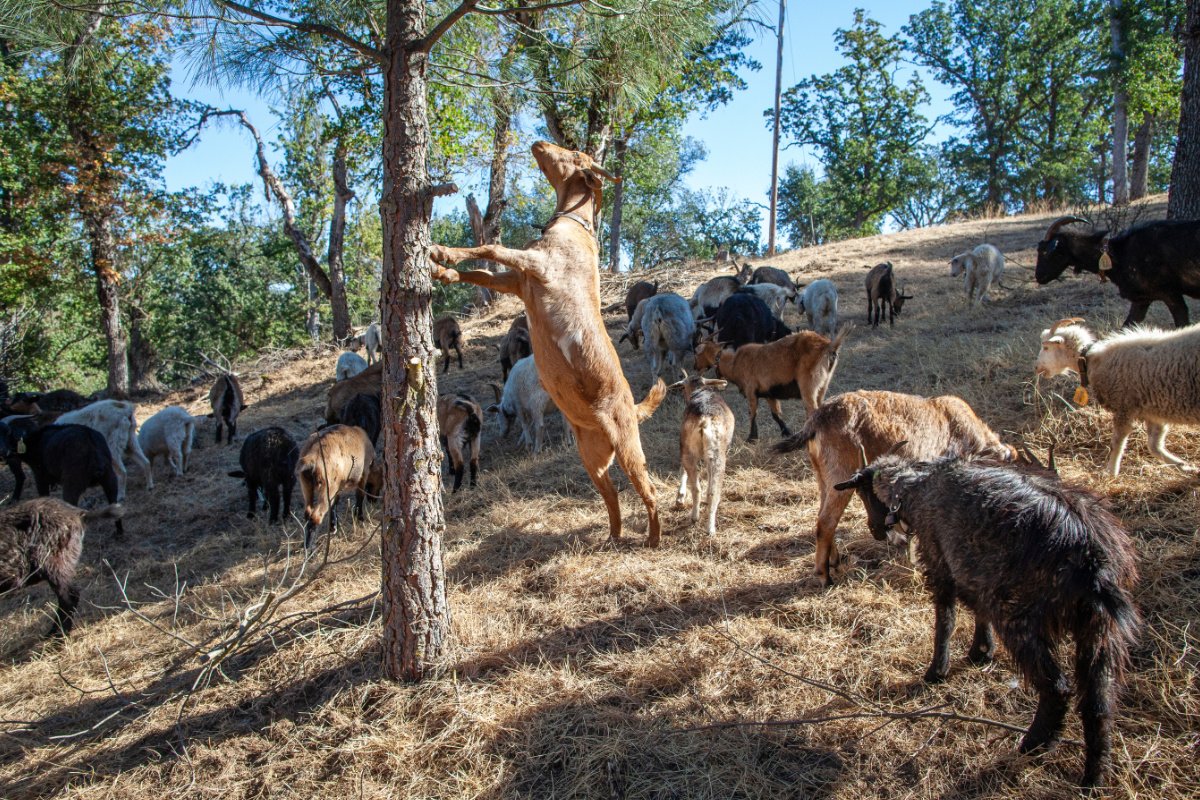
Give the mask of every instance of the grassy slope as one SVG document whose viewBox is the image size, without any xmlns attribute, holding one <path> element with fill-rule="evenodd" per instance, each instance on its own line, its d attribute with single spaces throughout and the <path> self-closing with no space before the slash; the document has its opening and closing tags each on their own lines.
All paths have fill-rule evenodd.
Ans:
<svg viewBox="0 0 1200 800">
<path fill-rule="evenodd" d="M 149 495 L 132 473 L 126 542 L 114 543 L 107 525 L 94 526 L 85 548 L 80 626 L 62 649 L 40 649 L 35 637 L 47 624 L 46 589 L 18 592 L 1 599 L 0 797 L 355 797 L 1071 797 L 1083 762 L 1077 742 L 1038 760 L 1016 756 L 1017 733 L 937 718 L 888 722 L 874 712 L 937 708 L 1026 726 L 1035 698 L 1016 683 L 1006 656 L 983 671 L 964 664 L 970 614 L 961 615 L 950 679 L 930 689 L 919 682 L 930 654 L 933 611 L 905 555 L 869 538 L 859 505 L 853 502 L 839 530 L 849 566 L 831 591 L 810 579 L 817 494 L 806 459 L 769 456 L 777 431 L 764 410 L 761 445 L 746 446 L 745 402 L 728 392 L 739 421 L 717 536 L 707 539 L 671 506 L 677 479 L 680 400 L 670 398 L 641 431 L 664 516 L 664 547 L 652 552 L 639 548 L 645 517 L 635 494 L 623 491 L 627 543 L 609 545 L 603 507 L 554 419 L 547 452 L 527 456 L 486 425 L 480 486 L 447 498 L 446 563 L 455 633 L 443 671 L 420 686 L 390 685 L 379 672 L 376 528 L 365 524 L 333 540 L 329 563 L 191 695 L 203 665 L 186 641 L 208 648 L 266 588 L 290 585 L 300 524 L 292 520 L 286 533 L 244 520 L 244 490 L 224 473 L 236 464 L 236 448 L 213 447 L 209 428 L 188 475 Z M 1066 412 L 1070 381 L 1032 382 L 1037 332 L 1059 316 L 1080 315 L 1102 330 L 1119 324 L 1127 306 L 1089 275 L 1038 289 L 1027 269 L 1048 216 L 974 222 L 836 244 L 781 256 L 771 263 L 838 284 L 843 316 L 859 323 L 844 351 L 830 393 L 862 388 L 960 394 L 1003 435 L 1043 446 L 1058 439 L 1062 472 L 1107 494 L 1137 538 L 1144 575 L 1138 598 L 1148 622 L 1117 726 L 1118 796 L 1186 797 L 1200 781 L 1195 734 L 1200 716 L 1194 607 L 1200 592 L 1200 510 L 1196 482 L 1148 460 L 1143 437 L 1135 436 L 1120 480 L 1101 477 L 1110 423 L 1102 411 Z M 251 369 L 243 431 L 280 423 L 300 438 L 318 422 L 335 354 L 268 357 Z M 452 371 L 439 387 L 491 398 L 487 382 L 499 378 L 494 346 L 519 306 L 509 298 L 485 316 L 467 321 L 466 372 Z M 986 239 L 1011 257 L 1005 284 L 989 309 L 971 313 L 946 264 L 953 254 Z M 890 258 L 916 296 L 894 329 L 864 329 L 863 267 Z M 660 270 L 654 277 L 686 296 L 711 268 Z M 620 351 L 637 398 L 650 385 L 643 359 L 623 345 Z M 831 717 L 806 725 L 686 730 L 715 723 Z M 1178 430 L 1169 436 L 1173 450 L 1200 463 L 1200 434 Z M 198 388 L 163 399 L 201 412 L 204 398 Z M 605 304 L 623 297 L 624 282 L 605 279 Z M 143 620 L 123 606 L 117 574 Z M 798 423 L 803 409 L 791 402 L 784 413 Z M 614 340 L 624 319 L 607 318 Z M 1161 305 L 1151 321 L 1170 323 Z M 1072 715 L 1067 736 L 1082 735 Z"/>
</svg>

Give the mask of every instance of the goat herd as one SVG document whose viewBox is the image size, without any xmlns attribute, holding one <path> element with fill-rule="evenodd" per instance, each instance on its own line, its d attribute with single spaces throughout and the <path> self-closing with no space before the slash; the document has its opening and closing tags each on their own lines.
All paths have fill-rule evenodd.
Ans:
<svg viewBox="0 0 1200 800">
<path fill-rule="evenodd" d="M 583 210 L 558 213 L 529 250 L 433 248 L 433 260 L 445 265 L 480 256 L 509 266 L 507 274 L 433 267 L 435 279 L 468 281 L 522 296 L 526 307 L 499 344 L 502 381 L 488 410 L 464 393 L 438 397 L 437 415 L 454 491 L 460 490 L 468 463 L 471 487 L 476 481 L 485 413 L 497 414 L 504 436 L 519 425 L 521 442 L 536 453 L 544 446 L 544 413 L 557 407 L 564 415 L 587 470 L 608 506 L 611 536 L 620 538 L 620 510 L 608 471 L 615 454 L 647 507 L 649 547 L 659 544 L 659 522 L 637 430 L 668 392 L 659 376 L 667 366 L 677 370 L 686 404 L 680 437 L 682 470 L 677 498 L 699 520 L 701 470 L 707 470 L 707 531 L 714 534 L 726 457 L 736 424 L 720 390 L 734 383 L 749 403 L 750 440 L 757 438 L 757 399 L 764 399 L 784 438 L 776 452 L 806 449 L 818 483 L 815 572 L 828 585 L 840 563 L 835 528 L 855 492 L 865 505 L 871 534 L 900 544 L 913 535 L 936 611 L 934 657 L 924 679 L 937 682 L 947 675 L 956 601 L 975 611 L 975 634 L 968 658 L 977 665 L 994 658 L 996 632 L 1039 697 L 1036 715 L 1019 748 L 1024 752 L 1049 747 L 1061 737 L 1071 688 L 1054 654 L 1066 634 L 1076 639 L 1076 689 L 1086 742 L 1085 786 L 1104 784 L 1109 768 L 1114 697 L 1141 619 L 1130 598 L 1136 580 L 1135 551 L 1123 526 L 1092 492 L 1065 483 L 1027 450 L 1005 445 L 962 399 L 950 396 L 927 398 L 885 391 L 855 391 L 824 399 L 850 325 L 838 325 L 838 290 L 825 278 L 804 286 L 772 266 L 714 278 L 696 288 L 690 300 L 642 280 L 631 287 L 623 305 L 629 320 L 622 338 L 644 352 L 654 384 L 643 403 L 635 404 L 602 321 L 588 208 L 605 173 L 589 161 L 561 167 L 562 151 L 535 148 L 535 156 L 558 192 L 559 206 Z M 119 537 L 128 455 L 153 487 L 152 461 L 162 457 L 177 476 L 186 471 L 196 422 L 185 409 L 167 406 L 138 427 L 130 402 L 85 398 L 70 390 L 12 395 L 3 386 L 0 452 L 15 476 L 13 503 L 20 499 L 27 465 L 42 497 L 0 511 L 0 590 L 47 580 L 58 598 L 54 633 L 67 635 L 79 597 L 73 581 L 87 519 L 113 517 Z M 381 472 L 375 449 L 380 431 L 381 359 L 377 324 L 355 341 L 368 353 L 342 352 L 325 408 L 325 424 L 300 445 L 281 427 L 266 427 L 246 436 L 234 476 L 245 480 L 251 518 L 262 494 L 272 523 L 287 515 L 297 480 L 305 502 L 305 547 L 326 515 L 336 529 L 336 500 L 353 492 L 362 517 L 364 497 L 380 492 Z M 1146 421 L 1150 450 L 1168 464 L 1191 469 L 1163 446 L 1169 423 L 1200 424 L 1200 326 L 1186 327 L 1186 304 L 1181 328 L 1171 332 L 1133 328 L 1097 339 L 1076 319 L 1060 320 L 1042 333 L 1036 372 L 1046 377 L 1075 372 L 1082 383 L 1076 402 L 1095 400 L 1115 417 L 1108 471 L 1116 475 L 1133 421 Z M 980 303 L 1003 274 L 1004 258 L 987 243 L 952 259 L 950 275 L 962 275 L 971 306 Z M 866 280 L 868 323 L 893 323 L 909 296 L 887 262 L 869 270 Z M 235 374 L 222 374 L 208 392 L 218 441 L 236 439 L 238 416 L 247 406 Z M 453 349 L 462 368 L 460 325 L 449 315 L 435 321 L 434 335 L 448 372 Z M 798 433 L 788 430 L 778 401 L 802 399 L 807 417 Z M 102 488 L 109 506 L 87 513 L 74 506 L 91 485 Z M 779 317 L 791 302 L 814 329 L 792 333 Z M 1039 248 L 1039 281 L 1048 244 L 1066 222 L 1059 220 Z M 64 503 L 45 497 L 55 484 L 62 486 Z M 682 369 L 689 353 L 695 361 L 692 376 Z"/>
</svg>

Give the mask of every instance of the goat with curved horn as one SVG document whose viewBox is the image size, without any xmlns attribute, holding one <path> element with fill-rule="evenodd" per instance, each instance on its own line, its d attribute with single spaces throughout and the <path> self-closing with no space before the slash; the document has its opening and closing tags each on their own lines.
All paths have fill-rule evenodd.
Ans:
<svg viewBox="0 0 1200 800">
<path fill-rule="evenodd" d="M 1085 218 L 1077 216 L 1064 216 L 1055 220 L 1048 229 L 1042 241 L 1050 241 L 1057 233 L 1059 229 L 1068 224 L 1079 222 L 1092 225 L 1091 221 Z"/>
<path fill-rule="evenodd" d="M 1080 323 L 1085 321 L 1084 318 L 1073 317 L 1069 318 L 1061 319 L 1054 323 L 1049 330 L 1048 336 L 1054 336 L 1058 329 L 1065 326 Z"/>
</svg>

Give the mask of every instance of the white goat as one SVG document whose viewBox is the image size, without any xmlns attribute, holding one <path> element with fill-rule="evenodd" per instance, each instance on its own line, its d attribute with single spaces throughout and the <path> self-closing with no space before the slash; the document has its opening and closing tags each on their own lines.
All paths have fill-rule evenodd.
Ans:
<svg viewBox="0 0 1200 800">
<path fill-rule="evenodd" d="M 345 351 L 338 357 L 335 373 L 335 382 L 339 382 L 354 376 L 360 373 L 367 368 L 368 362 L 354 352 Z"/>
<path fill-rule="evenodd" d="M 487 413 L 500 414 L 503 437 L 508 435 L 514 420 L 520 423 L 521 433 L 519 441 L 535 453 L 540 452 L 544 441 L 544 413 L 557 409 L 541 382 L 533 355 L 518 360 L 511 369 L 502 390 L 496 382 L 491 384 L 497 395 L 497 401 L 486 409 Z"/>
<path fill-rule="evenodd" d="M 639 330 L 645 341 L 645 353 L 653 380 L 658 377 L 665 362 L 680 369 L 686 355 L 692 350 L 695 331 L 695 323 L 688 302 L 678 295 L 669 292 L 658 294 L 639 302 L 630 321 L 628 331 L 631 338 L 636 337 Z"/>
<path fill-rule="evenodd" d="M 155 414 L 143 423 L 138 434 L 138 442 L 143 452 L 149 460 L 151 473 L 155 459 L 160 456 L 166 460 L 175 476 L 182 476 L 186 471 L 192 447 L 196 425 L 193 416 L 180 406 L 168 406 Z"/>
<path fill-rule="evenodd" d="M 806 315 L 810 328 L 820 334 L 832 339 L 836 335 L 838 318 L 838 294 L 835 285 L 828 279 L 818 279 L 804 288 L 803 292 L 796 297 L 796 304 L 799 312 Z"/>
<path fill-rule="evenodd" d="M 689 492 L 692 498 L 691 520 L 694 524 L 699 518 L 700 494 L 700 467 L 705 465 L 707 476 L 707 533 L 712 536 L 716 531 L 716 514 L 720 500 L 727 452 L 732 440 L 735 423 L 734 415 L 719 393 L 727 384 L 725 380 L 707 379 L 700 375 L 687 376 L 685 371 L 684 379 L 671 387 L 681 387 L 687 404 L 680 434 L 681 474 L 676 506 L 685 506 Z"/>
<path fill-rule="evenodd" d="M 953 258 L 950 263 L 950 277 L 964 276 L 964 283 L 967 293 L 969 306 L 979 306 L 981 301 L 990 300 L 988 292 L 993 282 L 1000 285 L 1005 263 L 1004 256 L 994 245 L 984 243 L 971 250 L 961 253 Z"/>
<path fill-rule="evenodd" d="M 797 295 L 795 291 L 773 283 L 757 283 L 745 285 L 738 291 L 754 293 L 766 303 L 776 317 L 782 317 L 784 307 L 789 302 L 793 301 Z"/>
<path fill-rule="evenodd" d="M 155 488 L 150 462 L 141 449 L 137 437 L 136 406 L 133 402 L 112 400 L 100 400 L 77 410 L 62 415 L 56 420 L 56 424 L 79 424 L 92 428 L 103 435 L 109 447 L 118 482 L 118 502 L 124 500 L 126 493 L 127 471 L 122 458 L 127 453 L 145 474 L 148 489 Z"/>
<path fill-rule="evenodd" d="M 1115 332 L 1097 341 L 1077 317 L 1059 321 L 1041 334 L 1041 349 L 1036 362 L 1036 371 L 1039 376 L 1051 377 L 1072 371 L 1079 376 L 1082 387 L 1101 406 L 1112 413 L 1114 426 L 1107 469 L 1112 476 L 1118 475 L 1127 440 L 1135 420 L 1146 422 L 1148 447 L 1162 461 L 1187 472 L 1196 469 L 1165 448 L 1164 443 L 1169 424 L 1200 425 L 1200 324 L 1166 332 L 1136 327 Z M 1087 397 L 1078 396 L 1078 402 L 1087 403 Z"/>
</svg>

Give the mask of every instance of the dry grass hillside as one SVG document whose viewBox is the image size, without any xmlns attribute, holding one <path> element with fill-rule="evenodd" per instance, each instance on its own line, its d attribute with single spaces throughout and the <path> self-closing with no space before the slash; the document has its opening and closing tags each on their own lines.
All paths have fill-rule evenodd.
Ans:
<svg viewBox="0 0 1200 800">
<path fill-rule="evenodd" d="M 319 567 L 298 560 L 299 521 L 276 527 L 245 519 L 244 487 L 224 473 L 236 466 L 237 447 L 214 446 L 207 427 L 188 474 L 150 493 L 132 468 L 125 541 L 114 541 L 108 524 L 93 525 L 84 548 L 81 611 L 74 636 L 59 648 L 40 644 L 51 606 L 45 586 L 0 598 L 0 797 L 239 798 L 569 798 L 1065 798 L 1074 796 L 1083 761 L 1078 716 L 1069 717 L 1066 743 L 1048 756 L 1018 756 L 1018 732 L 945 714 L 1027 726 L 1036 697 L 1018 682 L 1006 655 L 984 670 L 966 665 L 971 614 L 961 613 L 949 680 L 932 688 L 920 682 L 931 652 L 933 608 L 904 553 L 869 538 L 860 505 L 854 500 L 838 531 L 848 564 L 828 591 L 811 579 L 816 488 L 806 459 L 770 455 L 778 430 L 764 412 L 760 444 L 746 445 L 746 401 L 730 390 L 738 425 L 716 537 L 707 538 L 671 505 L 678 478 L 679 397 L 669 398 L 641 431 L 665 524 L 662 549 L 643 550 L 645 515 L 634 492 L 622 491 L 627 541 L 611 545 L 602 504 L 553 416 L 547 449 L 535 457 L 499 437 L 494 418 L 486 424 L 479 487 L 446 497 L 445 560 L 454 633 L 444 665 L 422 685 L 395 685 L 380 676 L 377 529 L 374 518 L 334 537 Z M 1085 275 L 1037 288 L 1029 268 L 1049 215 L 977 221 L 836 244 L 780 256 L 772 264 L 838 284 L 843 318 L 858 323 L 843 351 L 830 394 L 863 387 L 962 396 L 998 431 L 1040 447 L 1057 439 L 1062 472 L 1106 495 L 1137 539 L 1142 580 L 1136 596 L 1147 621 L 1116 725 L 1114 797 L 1193 798 L 1200 781 L 1200 648 L 1194 620 L 1200 592 L 1200 506 L 1196 480 L 1152 461 L 1136 433 L 1120 479 L 1102 475 L 1110 424 L 1105 412 L 1068 406 L 1073 382 L 1033 380 L 1038 331 L 1057 318 L 1079 315 L 1100 331 L 1119 325 L 1127 307 L 1112 287 Z M 336 353 L 268 357 L 244 368 L 249 402 L 241 432 L 279 423 L 301 438 L 318 423 Z M 464 320 L 466 371 L 452 370 L 438 385 L 491 401 L 488 382 L 500 379 L 495 346 L 520 306 L 509 297 L 484 315 Z M 952 254 L 990 240 L 1011 258 L 1005 282 L 988 308 L 972 312 L 946 265 Z M 891 259 L 915 296 L 893 328 L 865 328 L 864 266 Z M 687 296 L 713 267 L 659 270 L 652 278 Z M 636 397 L 650 385 L 643 355 L 619 347 Z M 206 386 L 145 404 L 142 419 L 167 402 L 201 412 Z M 1174 451 L 1200 464 L 1200 431 L 1177 430 L 1168 439 Z M 625 280 L 605 278 L 604 303 L 623 298 Z M 784 403 L 788 421 L 799 423 L 804 411 L 798 401 Z M 615 340 L 624 313 L 606 318 Z M 1150 321 L 1170 324 L 1160 304 Z"/>
</svg>

